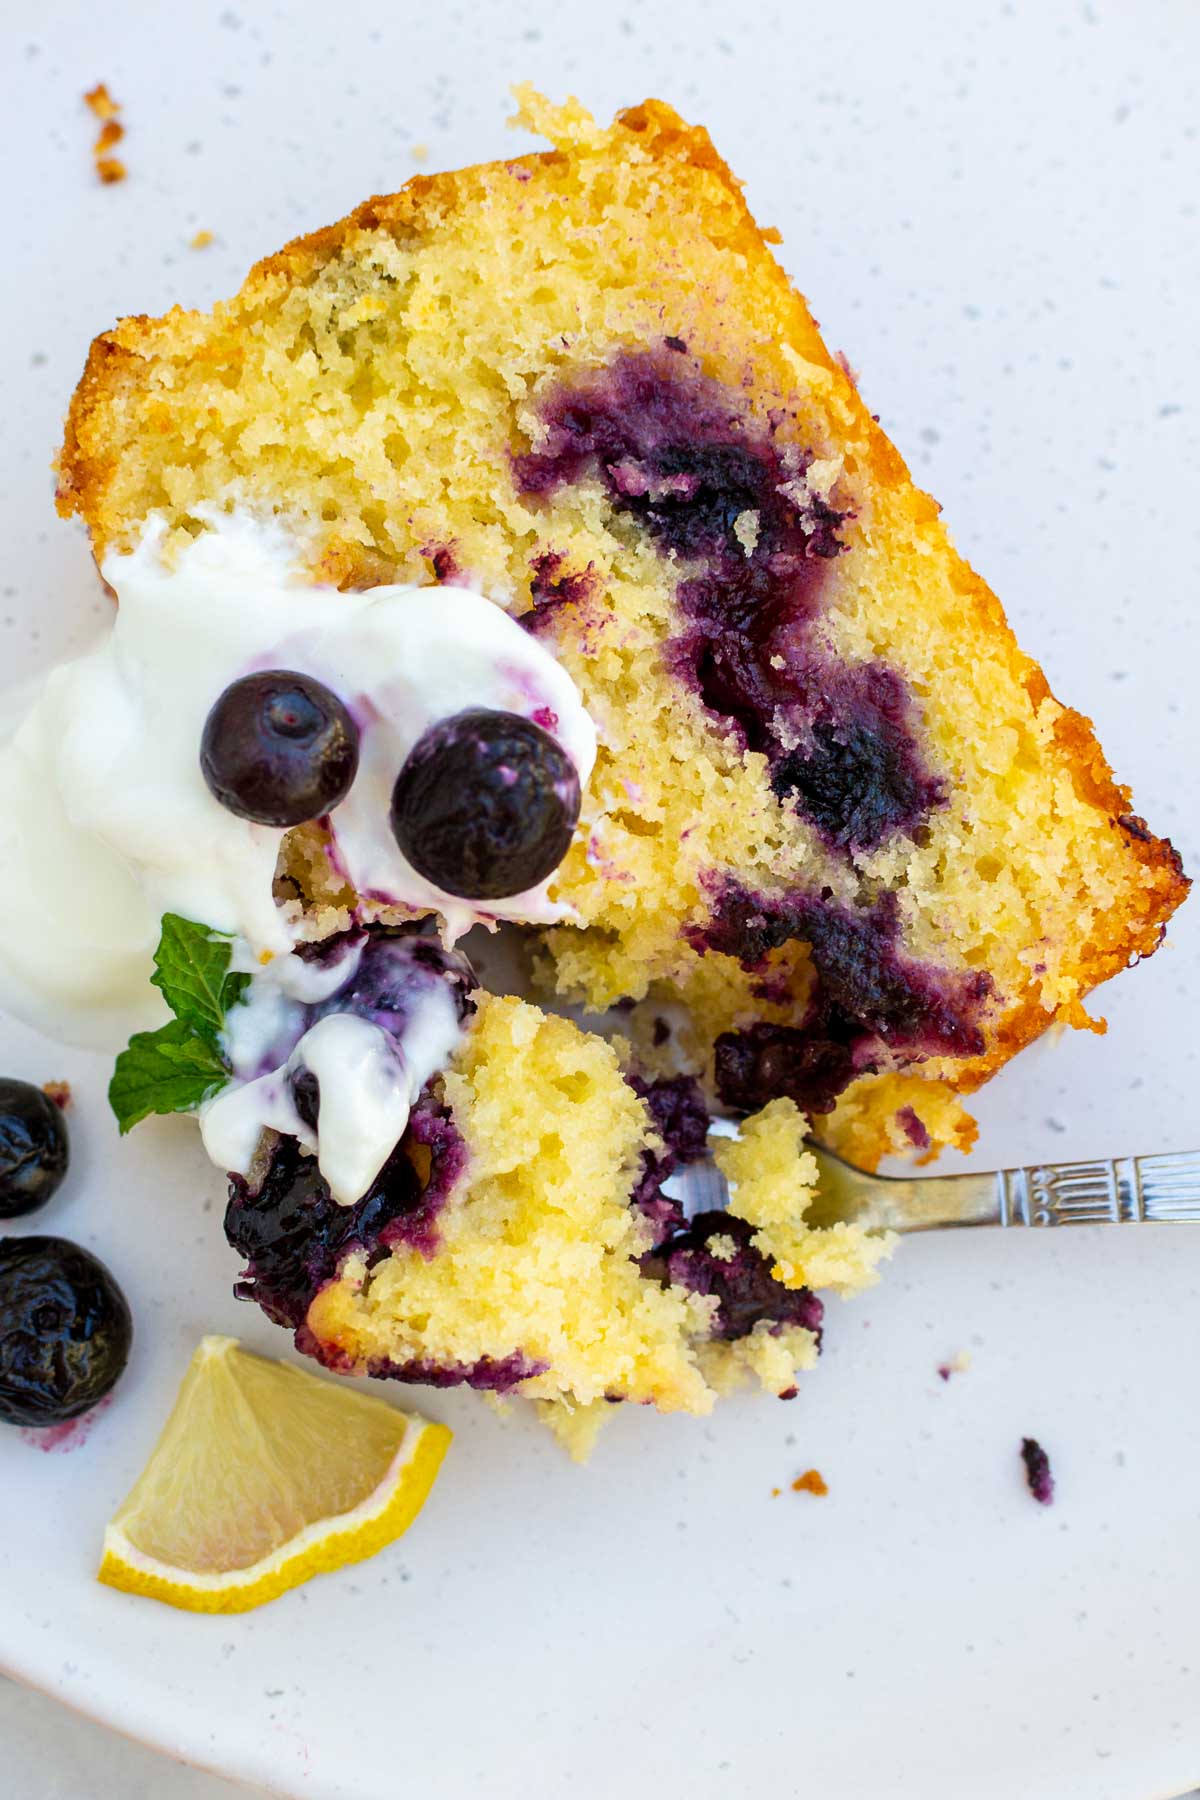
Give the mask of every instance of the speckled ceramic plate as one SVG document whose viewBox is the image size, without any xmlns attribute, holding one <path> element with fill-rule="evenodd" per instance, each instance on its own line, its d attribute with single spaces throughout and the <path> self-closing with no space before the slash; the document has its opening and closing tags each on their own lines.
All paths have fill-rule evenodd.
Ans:
<svg viewBox="0 0 1200 1800">
<path fill-rule="evenodd" d="M 910 1795 L 942 1800 L 1147 1800 L 1186 1788 L 1200 1770 L 1200 1410 L 1200 1233 L 1163 1228 L 937 1237 L 906 1245 L 881 1289 L 831 1316 L 825 1362 L 794 1403 L 732 1403 L 710 1424 L 622 1413 L 582 1472 L 524 1419 L 501 1422 L 474 1396 L 429 1396 L 459 1436 L 427 1513 L 392 1551 L 242 1619 L 193 1618 L 101 1589 L 92 1580 L 103 1523 L 144 1460 L 198 1334 L 227 1329 L 267 1352 L 286 1347 L 259 1315 L 228 1297 L 235 1264 L 220 1235 L 221 1189 L 186 1121 L 156 1121 L 120 1145 L 104 1110 L 104 1067 L 10 1027 L 0 1057 L 4 1070 L 74 1082 L 75 1172 L 45 1225 L 93 1244 L 121 1275 L 138 1319 L 134 1359 L 113 1403 L 59 1452 L 0 1434 L 0 1665 L 128 1733 L 224 1772 L 318 1800 L 528 1796 Z M 6 685 L 82 642 L 104 607 L 83 541 L 53 517 L 48 461 L 88 337 L 120 313 L 213 299 L 261 252 L 405 178 L 424 152 L 439 166 L 502 153 L 508 79 L 579 91 L 602 113 L 653 90 L 710 125 L 824 322 L 1056 685 L 1089 713 L 1147 815 L 1198 858 L 1194 508 L 1200 397 L 1195 340 L 1198 13 L 1168 0 L 1128 7 L 1070 4 L 786 7 L 365 4 L 171 8 L 9 0 L 0 29 L 19 67 L 0 122 L 9 173 L 4 284 L 0 675 Z M 1111 1034 L 1035 1047 L 983 1097 L 979 1163 L 1196 1146 L 1200 1139 L 1194 1014 L 1200 941 L 1194 905 L 1178 921 L 1171 948 L 1102 996 Z M 101 78 L 125 106 L 127 183 L 96 186 L 81 92 Z M 1052 1451 L 1060 1500 L 1044 1511 L 1027 1497 L 1016 1451 L 1028 1432 Z M 822 1500 L 788 1487 L 811 1465 L 829 1481 Z M 972 1367 L 943 1383 L 937 1363 L 966 1348 Z"/>
</svg>

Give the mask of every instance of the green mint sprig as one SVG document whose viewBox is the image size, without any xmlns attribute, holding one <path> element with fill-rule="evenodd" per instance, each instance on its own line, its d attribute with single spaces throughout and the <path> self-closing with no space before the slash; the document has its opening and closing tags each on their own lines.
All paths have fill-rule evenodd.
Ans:
<svg viewBox="0 0 1200 1800">
<path fill-rule="evenodd" d="M 148 1115 L 193 1110 L 228 1080 L 231 1071 L 219 1041 L 228 1011 L 242 1000 L 251 977 L 228 969 L 233 949 L 230 937 L 170 912 L 163 917 L 152 982 L 163 994 L 176 1018 L 154 1031 L 135 1034 L 117 1059 L 107 1095 L 123 1135 Z"/>
</svg>

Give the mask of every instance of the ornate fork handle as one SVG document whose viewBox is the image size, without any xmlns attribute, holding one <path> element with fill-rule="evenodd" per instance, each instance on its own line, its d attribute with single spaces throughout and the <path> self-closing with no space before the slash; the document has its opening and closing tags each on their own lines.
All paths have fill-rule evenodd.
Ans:
<svg viewBox="0 0 1200 1800">
<path fill-rule="evenodd" d="M 908 1232 L 970 1225 L 1029 1226 L 1095 1225 L 1109 1223 L 1200 1223 L 1200 1151 L 1027 1167 L 980 1174 L 892 1178 L 871 1176 L 850 1166 L 819 1145 L 811 1145 L 822 1169 L 817 1208 L 827 1220 L 852 1220 L 868 1228 Z"/>
<path fill-rule="evenodd" d="M 807 1146 L 817 1159 L 820 1179 L 809 1217 L 815 1223 L 854 1222 L 868 1229 L 910 1232 L 966 1226 L 1042 1226 L 1150 1223 L 1200 1224 L 1200 1151 L 1034 1166 L 990 1172 L 932 1176 L 881 1177 L 861 1171 L 813 1140 Z M 705 1159 L 672 1179 L 689 1213 L 723 1206 L 728 1196 L 724 1181 L 713 1161 Z M 736 1135 L 736 1126 L 721 1120 L 714 1124 L 714 1135 Z"/>
<path fill-rule="evenodd" d="M 1200 1223 L 1200 1153 L 1189 1152 L 998 1171 L 993 1178 L 996 1194 L 996 1222 L 1002 1225 L 1055 1225 L 1156 1222 L 1163 1223 Z"/>
</svg>

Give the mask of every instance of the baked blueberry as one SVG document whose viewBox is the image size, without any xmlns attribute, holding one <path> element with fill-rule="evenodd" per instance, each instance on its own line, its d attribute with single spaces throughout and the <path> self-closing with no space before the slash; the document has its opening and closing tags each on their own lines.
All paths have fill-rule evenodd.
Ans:
<svg viewBox="0 0 1200 1800">
<path fill-rule="evenodd" d="M 209 713 L 202 735 L 200 762 L 205 781 L 218 801 L 236 815 L 264 825 L 287 828 L 322 816 L 347 796 L 358 768 L 359 730 L 341 700 L 317 679 L 294 671 L 272 670 L 241 677 L 226 688 Z"/>
<path fill-rule="evenodd" d="M 391 826 L 402 852 L 415 869 L 447 893 L 474 899 L 501 899 L 534 887 L 552 873 L 566 854 L 579 816 L 581 797 L 577 769 L 568 754 L 546 730 L 520 714 L 472 708 L 437 723 L 418 741 L 396 780 L 391 803 Z"/>
<path fill-rule="evenodd" d="M 777 1334 L 783 1327 L 802 1326 L 820 1339 L 824 1308 L 821 1300 L 808 1288 L 791 1289 L 772 1277 L 770 1260 L 753 1244 L 754 1228 L 742 1218 L 720 1210 L 699 1212 L 644 1265 L 648 1274 L 664 1272 L 668 1282 L 717 1301 L 710 1323 L 711 1336 L 719 1341 L 733 1342 L 750 1335 L 760 1325 Z"/>
<path fill-rule="evenodd" d="M 0 1422 L 41 1428 L 67 1421 L 91 1409 L 112 1389 L 126 1366 L 132 1337 L 131 1315 L 123 1293 L 107 1268 L 90 1252 L 67 1240 L 47 1235 L 0 1239 Z"/>
<path fill-rule="evenodd" d="M 67 1170 L 69 1159 L 68 1135 L 63 1110 L 39 1088 L 30 1083 L 12 1078 L 0 1078 L 0 1218 L 13 1218 L 32 1213 L 47 1203 L 57 1190 Z"/>
<path fill-rule="evenodd" d="M 466 1162 L 466 1147 L 449 1113 L 426 1089 L 414 1108 L 405 1134 L 362 1199 L 350 1207 L 336 1204 L 314 1158 L 302 1152 L 295 1138 L 280 1136 L 262 1178 L 255 1187 L 239 1176 L 232 1176 L 224 1226 L 228 1241 L 246 1260 L 247 1268 L 234 1290 L 240 1299 L 254 1299 L 275 1323 L 296 1329 L 302 1325 L 314 1295 L 337 1274 L 341 1262 L 353 1250 L 361 1250 L 372 1262 L 398 1243 L 407 1243 L 430 1255 L 437 1240 L 437 1217 Z M 318 1095 L 310 1092 L 307 1101 L 315 1118 Z"/>
</svg>

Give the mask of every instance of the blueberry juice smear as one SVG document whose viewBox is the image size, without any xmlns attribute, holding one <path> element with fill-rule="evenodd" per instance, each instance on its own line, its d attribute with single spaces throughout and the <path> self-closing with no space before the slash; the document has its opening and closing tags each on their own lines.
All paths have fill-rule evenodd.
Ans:
<svg viewBox="0 0 1200 1800">
<path fill-rule="evenodd" d="M 124 1295 L 110 1271 L 89 1251 L 62 1238 L 43 1236 L 0 1238 L 0 1422 L 38 1428 L 58 1425 L 90 1410 L 111 1391 L 126 1366 L 132 1338 L 132 1320 Z"/>
<path fill-rule="evenodd" d="M 337 1203 L 315 1157 L 304 1152 L 294 1136 L 278 1135 L 253 1179 L 232 1175 L 225 1224 L 227 1240 L 246 1258 L 246 1272 L 235 1290 L 240 1298 L 254 1299 L 275 1323 L 300 1331 L 313 1296 L 337 1273 L 346 1256 L 358 1250 L 374 1261 L 402 1242 L 431 1255 L 437 1244 L 437 1216 L 466 1162 L 466 1147 L 449 1113 L 426 1085 L 409 1112 L 407 1127 L 366 1192 L 351 1206 Z M 446 986 L 460 1024 L 473 1008 L 474 973 L 466 959 L 413 929 L 375 927 L 310 947 L 305 961 L 348 960 L 351 972 L 329 997 L 300 1009 L 290 1025 L 288 1048 L 319 1020 L 337 1014 L 355 1016 L 390 1034 L 401 1047 L 412 1018 L 427 1000 L 431 987 Z M 303 1066 L 291 1075 L 297 1111 L 309 1127 L 319 1129 L 321 1096 L 317 1080 Z"/>
<path fill-rule="evenodd" d="M 678 1231 L 642 1266 L 673 1284 L 716 1301 L 710 1331 L 717 1341 L 734 1342 L 749 1335 L 761 1324 L 776 1336 L 786 1327 L 800 1326 L 812 1332 L 820 1342 L 824 1308 L 821 1300 L 809 1288 L 791 1289 L 773 1278 L 769 1261 L 752 1242 L 754 1228 L 745 1220 L 724 1211 L 707 1211 L 697 1214 Z"/>
<path fill-rule="evenodd" d="M 674 1231 L 684 1228 L 685 1218 L 681 1201 L 662 1192 L 664 1183 L 675 1173 L 706 1156 L 709 1115 L 699 1083 L 694 1077 L 682 1076 L 648 1081 L 635 1073 L 627 1079 L 646 1106 L 662 1144 L 662 1149 L 644 1151 L 641 1168 L 630 1198 L 630 1204 L 653 1228 L 652 1246 L 658 1248 Z"/>
<path fill-rule="evenodd" d="M 254 1183 L 234 1175 L 224 1223 L 227 1240 L 246 1259 L 245 1273 L 234 1289 L 238 1298 L 255 1300 L 273 1322 L 303 1334 L 306 1313 L 317 1292 L 336 1276 L 345 1257 L 359 1251 L 371 1264 L 402 1243 L 431 1255 L 437 1243 L 437 1215 L 466 1163 L 466 1148 L 448 1112 L 427 1091 L 413 1110 L 406 1133 L 361 1201 L 346 1207 L 335 1202 L 314 1158 L 304 1154 L 293 1137 L 280 1137 L 271 1151 L 265 1173 Z M 320 1356 L 320 1345 L 299 1341 L 299 1347 Z"/>
<path fill-rule="evenodd" d="M 680 560 L 686 572 L 675 594 L 683 628 L 667 647 L 669 666 L 742 746 L 766 755 L 775 794 L 813 826 L 831 850 L 847 856 L 876 849 L 898 833 L 912 835 L 945 796 L 944 784 L 927 770 L 916 739 L 911 698 L 902 676 L 880 661 L 852 664 L 833 655 L 815 633 L 830 565 L 846 551 L 847 510 L 833 504 L 815 456 L 785 436 L 798 422 L 782 409 L 766 425 L 749 419 L 738 397 L 704 374 L 674 337 L 660 351 L 622 352 L 606 367 L 573 379 L 552 392 L 541 410 L 546 437 L 537 449 L 513 459 L 516 484 L 524 496 L 546 496 L 589 475 L 600 477 L 614 511 L 637 522 L 664 555 Z"/>
<path fill-rule="evenodd" d="M 53 1197 L 65 1176 L 69 1161 L 69 1142 L 63 1110 L 43 1090 L 27 1082 L 11 1078 L 0 1078 L 0 1219 L 21 1217 L 37 1211 Z"/>
<path fill-rule="evenodd" d="M 228 685 L 211 709 L 202 732 L 200 767 L 210 791 L 226 809 L 255 823 L 286 829 L 322 816 L 347 796 L 358 768 L 359 731 L 341 699 L 315 678 L 291 670 L 271 670 L 245 676 Z"/>
<path fill-rule="evenodd" d="M 477 979 L 468 959 L 463 954 L 445 950 L 437 937 L 406 927 L 376 926 L 299 948 L 298 954 L 315 964 L 344 954 L 347 946 L 360 948 L 350 974 L 331 996 L 306 1008 L 302 1028 L 336 1012 L 354 1014 L 400 1037 L 408 1022 L 411 1010 L 432 983 L 444 983 L 451 993 L 460 1022 L 473 1010 Z"/>
<path fill-rule="evenodd" d="M 908 1063 L 932 1056 L 974 1057 L 985 1049 L 981 1020 L 993 989 L 987 973 L 957 973 L 907 959 L 901 950 L 899 910 L 895 895 L 887 891 L 869 908 L 854 909 L 828 897 L 799 891 L 772 896 L 752 893 L 728 879 L 716 890 L 710 922 L 689 935 L 695 948 L 731 955 L 749 971 L 765 969 L 769 954 L 795 939 L 807 944 L 816 977 L 805 1007 L 793 1025 L 763 1022 L 718 1036 L 715 1047 L 715 1081 L 722 1102 L 736 1112 L 753 1112 L 779 1094 L 790 1097 L 806 1113 L 828 1113 L 851 1080 L 899 1058 Z"/>
<path fill-rule="evenodd" d="M 423 1357 L 401 1362 L 386 1358 L 373 1359 L 367 1366 L 367 1373 L 375 1379 L 387 1379 L 444 1389 L 464 1385 L 476 1391 L 488 1391 L 501 1396 L 511 1394 L 523 1383 L 545 1372 L 550 1364 L 517 1351 L 503 1358 L 485 1356 L 472 1363 L 437 1363 Z"/>
</svg>

